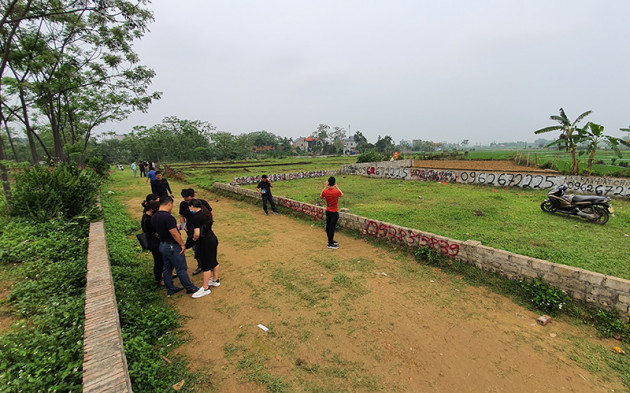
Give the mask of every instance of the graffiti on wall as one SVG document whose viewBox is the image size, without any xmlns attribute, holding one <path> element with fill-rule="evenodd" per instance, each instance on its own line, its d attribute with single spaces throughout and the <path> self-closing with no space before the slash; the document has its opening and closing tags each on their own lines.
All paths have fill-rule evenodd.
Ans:
<svg viewBox="0 0 630 393">
<path fill-rule="evenodd" d="M 513 187 L 549 190 L 561 184 L 566 183 L 570 191 L 581 193 L 590 193 L 607 196 L 630 196 L 630 179 L 620 179 L 597 177 L 568 176 L 552 174 L 487 172 L 483 171 L 463 171 L 415 168 L 401 168 L 370 166 L 347 165 L 342 167 L 342 173 L 349 174 L 407 180 L 431 181 L 486 185 L 500 187 Z"/>
<path fill-rule="evenodd" d="M 333 170 L 323 170 L 321 171 L 311 171 L 291 173 L 279 174 L 272 174 L 268 175 L 269 181 L 277 181 L 310 178 L 329 176 L 335 175 L 339 171 Z M 236 177 L 231 184 L 235 185 L 250 184 L 258 183 L 262 180 L 260 176 L 248 176 L 244 177 Z"/>
<path fill-rule="evenodd" d="M 440 252 L 444 255 L 451 257 L 455 257 L 459 254 L 460 248 L 459 244 L 454 243 L 450 243 L 445 240 L 433 237 L 407 229 L 370 220 L 366 223 L 365 234 L 374 237 L 387 238 L 392 241 L 396 241 L 401 243 L 405 243 L 409 246 L 428 247 Z"/>
<path fill-rule="evenodd" d="M 303 213 L 312 217 L 318 220 L 322 220 L 324 217 L 324 208 L 319 206 L 311 205 L 313 204 L 304 203 L 281 197 L 277 197 L 276 202 L 278 205 L 286 207 L 294 211 Z"/>
</svg>

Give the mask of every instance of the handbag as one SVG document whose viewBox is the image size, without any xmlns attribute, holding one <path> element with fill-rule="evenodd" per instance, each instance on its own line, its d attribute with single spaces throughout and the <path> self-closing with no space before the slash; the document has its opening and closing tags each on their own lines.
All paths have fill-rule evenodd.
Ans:
<svg viewBox="0 0 630 393">
<path fill-rule="evenodd" d="M 143 250 L 149 250 L 149 240 L 146 232 L 142 232 L 142 233 L 136 235 L 137 238 Z"/>
</svg>

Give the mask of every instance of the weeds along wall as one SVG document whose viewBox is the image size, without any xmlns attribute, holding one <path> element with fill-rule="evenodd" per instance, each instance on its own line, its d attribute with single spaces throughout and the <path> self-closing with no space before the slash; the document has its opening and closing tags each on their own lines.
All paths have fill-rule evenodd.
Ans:
<svg viewBox="0 0 630 393">
<path fill-rule="evenodd" d="M 393 242 L 405 244 L 410 247 L 430 247 L 447 256 L 472 265 L 484 270 L 492 271 L 514 280 L 530 280 L 538 277 L 543 278 L 546 282 L 563 290 L 573 298 L 589 304 L 596 305 L 608 310 L 615 310 L 626 322 L 630 322 L 630 281 L 585 270 L 525 256 L 485 246 L 474 240 L 461 241 L 414 229 L 400 226 L 340 211 L 339 226 L 357 231 L 366 236 L 383 238 Z M 276 204 L 318 219 L 325 218 L 325 208 L 275 195 Z M 247 197 L 259 201 L 261 197 L 257 191 L 217 182 L 212 185 L 217 189 Z"/>
<path fill-rule="evenodd" d="M 517 172 L 471 171 L 440 169 L 417 168 L 413 166 L 413 159 L 389 162 L 379 162 L 341 165 L 340 174 L 358 175 L 373 177 L 423 181 L 432 181 L 487 185 L 495 187 L 515 187 L 537 189 L 551 189 L 558 185 L 566 183 L 570 191 L 577 193 L 589 193 L 613 197 L 630 197 L 630 179 L 620 178 L 601 177 L 567 176 L 548 171 L 542 172 Z"/>
</svg>

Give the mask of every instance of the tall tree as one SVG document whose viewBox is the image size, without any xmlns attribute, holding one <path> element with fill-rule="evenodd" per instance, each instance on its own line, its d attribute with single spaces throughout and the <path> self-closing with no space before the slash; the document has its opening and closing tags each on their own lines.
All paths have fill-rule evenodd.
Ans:
<svg viewBox="0 0 630 393">
<path fill-rule="evenodd" d="M 619 158 L 623 157 L 619 148 L 620 144 L 630 147 L 630 143 L 620 138 L 619 138 L 604 134 L 604 126 L 590 122 L 582 129 L 580 129 L 579 136 L 581 142 L 587 142 L 587 152 L 589 156 L 587 163 L 587 174 L 590 175 L 595 154 L 601 142 L 605 142 L 616 154 Z"/>
<path fill-rule="evenodd" d="M 8 96 L 0 90 L 4 109 L 10 108 L 5 102 L 10 99 L 33 111 L 43 114 L 49 125 L 52 137 L 53 157 L 56 161 L 65 160 L 64 145 L 75 145 L 86 150 L 93 127 L 108 121 L 124 119 L 132 110 L 146 110 L 151 101 L 160 97 L 160 93 L 148 93 L 148 87 L 155 72 L 138 64 L 140 60 L 131 47 L 132 41 L 143 36 L 153 18 L 151 12 L 144 7 L 149 1 L 58 0 L 54 1 L 40 0 L 19 1 L 3 4 L 10 16 L 0 22 L 0 35 L 2 39 L 3 61 L 0 70 L 4 74 L 6 64 L 10 65 L 14 73 L 13 78 L 3 78 L 4 83 L 14 84 L 14 90 Z M 25 113 L 20 118 L 27 128 L 27 134 L 32 136 L 33 128 L 26 124 L 29 118 Z"/>
<path fill-rule="evenodd" d="M 573 175 L 577 175 L 579 170 L 576 154 L 577 139 L 579 138 L 579 129 L 577 125 L 587 116 L 593 112 L 589 110 L 577 117 L 575 121 L 571 122 L 564 112 L 563 108 L 559 108 L 560 116 L 554 115 L 550 116 L 550 119 L 560 123 L 557 125 L 551 126 L 540 129 L 533 133 L 538 134 L 559 130 L 561 133 L 557 139 L 547 146 L 557 145 L 558 147 L 570 152 L 572 159 L 572 164 L 571 171 Z"/>
</svg>

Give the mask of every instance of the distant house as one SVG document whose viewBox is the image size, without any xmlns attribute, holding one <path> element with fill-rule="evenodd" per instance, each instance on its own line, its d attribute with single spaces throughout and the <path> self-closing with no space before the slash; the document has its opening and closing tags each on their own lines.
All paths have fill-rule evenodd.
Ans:
<svg viewBox="0 0 630 393">
<path fill-rule="evenodd" d="M 311 152 L 313 147 L 314 143 L 320 139 L 310 136 L 308 137 L 301 137 L 292 143 L 294 147 L 306 152 Z"/>
<path fill-rule="evenodd" d="M 353 137 L 349 137 L 351 138 L 345 138 L 342 140 L 343 144 L 343 154 L 345 155 L 358 154 L 357 145 L 358 145 L 356 141 L 355 141 Z"/>
</svg>

